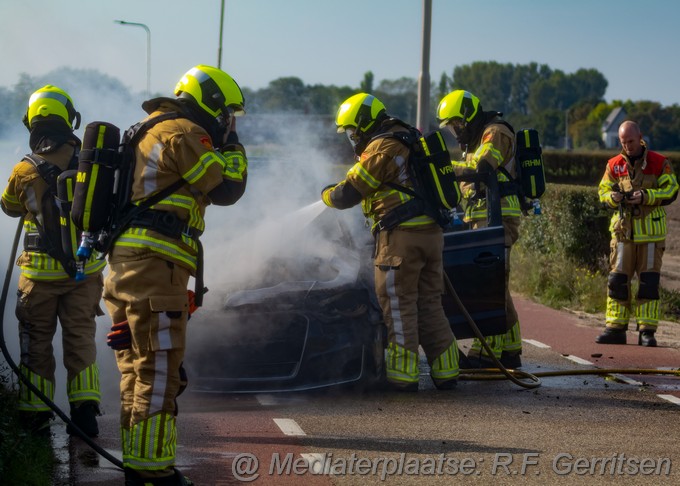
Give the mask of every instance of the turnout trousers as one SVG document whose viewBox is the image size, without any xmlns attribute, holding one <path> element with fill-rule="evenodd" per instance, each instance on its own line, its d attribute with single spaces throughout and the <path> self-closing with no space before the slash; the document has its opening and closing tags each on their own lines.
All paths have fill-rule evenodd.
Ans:
<svg viewBox="0 0 680 486">
<path fill-rule="evenodd" d="M 381 307 L 388 332 L 388 343 L 385 356 L 387 380 L 396 385 L 407 386 L 419 382 L 419 346 L 422 346 L 431 368 L 432 379 L 437 384 L 456 378 L 459 373 L 457 343 L 443 309 L 441 300 L 443 289 L 443 232 L 438 226 L 426 229 L 398 229 L 378 232 L 375 261 L 375 281 L 377 298 Z"/>
<path fill-rule="evenodd" d="M 607 328 L 627 329 L 630 317 L 634 314 L 638 329 L 642 331 L 646 330 L 653 331 L 657 329 L 660 311 L 659 306 L 659 293 L 660 273 L 665 246 L 665 241 L 642 243 L 636 243 L 628 240 L 618 241 L 614 238 L 611 242 L 610 263 L 610 272 L 608 280 L 608 292 L 606 312 L 606 324 Z M 639 284 L 634 306 L 632 302 L 631 282 L 636 274 L 638 278 Z"/>
<path fill-rule="evenodd" d="M 31 280 L 22 275 L 19 277 L 16 313 L 19 323 L 20 367 L 24 375 L 50 400 L 54 400 L 56 362 L 54 357 L 53 342 L 58 320 L 61 326 L 64 365 L 67 371 L 67 393 L 69 402 L 73 404 L 88 400 L 100 402 L 99 370 L 96 361 L 96 316 L 103 314 L 99 306 L 102 289 L 102 276 L 99 272 L 77 282 L 73 279 L 51 281 Z M 18 410 L 32 412 L 50 411 L 49 407 L 21 382 Z"/>
<path fill-rule="evenodd" d="M 180 368 L 184 355 L 188 305 L 187 288 L 190 270 L 157 257 L 149 257 L 138 260 L 110 263 L 110 271 L 105 281 L 104 298 L 114 324 L 128 320 L 131 333 L 131 348 L 115 351 L 117 364 L 121 375 L 120 389 L 121 405 L 120 423 L 124 466 L 135 470 L 140 476 L 149 478 L 169 476 L 174 472 L 177 438 L 175 418 L 177 414 L 176 398 L 181 387 Z"/>
</svg>

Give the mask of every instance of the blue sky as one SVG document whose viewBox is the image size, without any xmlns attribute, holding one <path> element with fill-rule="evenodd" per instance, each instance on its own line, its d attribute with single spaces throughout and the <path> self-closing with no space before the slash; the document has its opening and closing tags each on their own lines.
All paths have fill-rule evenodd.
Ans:
<svg viewBox="0 0 680 486">
<path fill-rule="evenodd" d="M 665 105 L 680 103 L 678 52 L 680 48 L 680 3 L 666 0 L 433 0 L 430 76 L 436 83 L 443 72 L 451 74 L 455 66 L 479 61 L 524 64 L 534 61 L 570 74 L 580 68 L 596 68 L 610 81 L 605 99 L 653 99 Z M 145 91 L 147 75 L 146 34 L 142 28 L 115 24 L 114 19 L 144 23 L 151 29 L 151 52 L 150 73 L 152 91 L 169 93 L 183 73 L 197 63 L 217 65 L 220 0 L 0 0 L 0 86 L 11 87 L 18 81 L 19 74 L 41 75 L 61 66 L 96 69 L 116 77 L 136 91 Z M 423 0 L 225 0 L 224 37 L 221 66 L 243 86 L 259 89 L 278 77 L 297 76 L 307 84 L 328 84 L 358 86 L 365 72 L 372 71 L 376 80 L 419 76 Z"/>
</svg>

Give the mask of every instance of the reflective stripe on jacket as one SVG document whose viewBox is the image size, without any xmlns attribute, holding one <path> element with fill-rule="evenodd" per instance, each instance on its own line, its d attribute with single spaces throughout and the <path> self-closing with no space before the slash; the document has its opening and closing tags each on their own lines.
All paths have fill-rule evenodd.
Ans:
<svg viewBox="0 0 680 486">
<path fill-rule="evenodd" d="M 361 204 L 364 215 L 373 221 L 373 230 L 379 221 L 393 209 L 413 199 L 413 197 L 399 190 L 389 187 L 386 183 L 392 182 L 409 188 L 413 186 L 409 178 L 407 165 L 410 152 L 404 143 L 395 138 L 386 137 L 373 140 L 367 146 L 356 163 L 347 172 L 346 179 L 335 187 L 349 182 L 362 196 Z M 436 223 L 430 216 L 420 215 L 403 222 L 398 226 L 411 228 L 430 227 Z M 323 196 L 326 204 L 332 207 L 330 193 Z M 402 128 L 396 128 L 391 131 L 406 130 Z"/>
<path fill-rule="evenodd" d="M 665 204 L 672 202 L 678 195 L 678 182 L 670 162 L 665 156 L 649 150 L 645 145 L 643 155 L 632 164 L 629 159 L 623 152 L 609 160 L 603 177 L 598 186 L 599 201 L 612 210 L 620 206 L 612 200 L 612 194 L 617 191 L 625 193 L 640 190 L 644 192 L 642 205 L 627 206 L 624 201 L 620 211 L 616 211 L 612 216 L 609 229 L 613 237 L 619 239 L 631 239 L 638 243 L 655 242 L 665 240 L 667 232 Z"/>
<path fill-rule="evenodd" d="M 24 233 L 29 234 L 38 234 L 37 222 L 44 228 L 45 223 L 42 211 L 42 202 L 49 190 L 49 186 L 40 175 L 34 165 L 24 160 L 15 165 L 9 179 L 8 184 L 3 193 L 0 202 L 4 211 L 12 216 L 24 216 Z M 46 253 L 41 251 L 33 250 L 24 250 L 16 261 L 22 275 L 29 279 L 46 281 L 51 280 L 64 280 L 70 278 L 59 261 Z M 40 156 L 48 162 L 63 170 L 67 168 L 75 150 L 73 145 L 65 143 L 54 151 Z M 94 254 L 85 264 L 85 274 L 91 275 L 103 270 L 106 264 L 104 260 L 96 260 Z M 61 245 L 61 233 L 50 235 L 54 245 Z M 72 237 L 76 234 L 72 224 L 68 221 Z M 52 222 L 51 227 L 61 227 L 56 222 Z M 54 214 L 58 214 L 55 204 Z"/>
<path fill-rule="evenodd" d="M 227 179 L 238 182 L 242 182 L 247 171 L 247 161 L 243 149 L 221 153 L 213 148 L 212 141 L 204 129 L 187 118 L 178 118 L 160 122 L 149 129 L 141 138 L 135 150 L 136 159 L 131 201 L 138 204 L 182 179 L 187 183 L 171 195 L 152 206 L 152 209 L 173 213 L 190 228 L 200 233 L 205 229 L 204 213 L 210 202 L 207 194 Z M 110 258 L 111 263 L 154 255 L 178 264 L 195 272 L 198 255 L 198 244 L 186 234 L 177 239 L 149 228 L 130 227 L 116 240 L 115 249 Z M 171 102 L 166 101 L 155 111 L 149 114 L 149 119 L 178 108 Z"/>
<path fill-rule="evenodd" d="M 474 152 L 467 154 L 464 164 L 454 162 L 454 169 L 463 166 L 468 169 L 476 170 L 481 161 L 488 163 L 497 173 L 498 182 L 506 182 L 510 180 L 502 171 L 496 170 L 502 166 L 512 177 L 516 176 L 514 155 L 515 151 L 515 137 L 509 128 L 501 123 L 491 123 L 484 128 L 480 144 Z M 471 183 L 460 183 L 462 195 L 466 203 L 464 220 L 468 222 L 487 219 L 486 198 L 473 199 L 476 187 Z M 503 217 L 518 217 L 522 215 L 519 199 L 516 195 L 508 195 L 501 198 L 501 211 Z"/>
</svg>

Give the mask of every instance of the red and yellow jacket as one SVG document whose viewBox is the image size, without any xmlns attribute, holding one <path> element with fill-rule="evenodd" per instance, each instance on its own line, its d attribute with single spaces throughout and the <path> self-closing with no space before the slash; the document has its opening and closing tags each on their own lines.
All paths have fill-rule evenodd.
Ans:
<svg viewBox="0 0 680 486">
<path fill-rule="evenodd" d="M 625 198 L 620 211 L 615 212 L 610 221 L 610 229 L 613 238 L 620 240 L 632 240 L 638 243 L 664 241 L 667 233 L 665 205 L 669 204 L 676 199 L 678 192 L 678 182 L 670 162 L 664 155 L 648 150 L 645 145 L 643 155 L 632 164 L 624 152 L 608 160 L 603 179 L 599 182 L 598 193 L 600 202 L 613 209 L 620 205 L 611 198 L 614 192 L 628 192 L 641 190 L 643 195 L 642 204 L 634 206 L 625 205 Z"/>
</svg>

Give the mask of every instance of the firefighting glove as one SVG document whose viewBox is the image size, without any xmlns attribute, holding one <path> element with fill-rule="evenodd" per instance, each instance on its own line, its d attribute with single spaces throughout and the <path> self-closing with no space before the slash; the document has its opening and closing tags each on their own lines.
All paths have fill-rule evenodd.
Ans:
<svg viewBox="0 0 680 486">
<path fill-rule="evenodd" d="M 331 202 L 330 196 L 331 190 L 335 188 L 338 184 L 331 184 L 324 187 L 321 192 L 321 198 L 325 205 L 329 207 L 333 207 L 332 200 Z"/>
<path fill-rule="evenodd" d="M 190 320 L 192 315 L 199 307 L 196 303 L 196 295 L 194 291 L 187 289 L 188 303 L 188 313 L 187 320 Z M 201 292 L 204 294 L 208 292 L 208 288 L 204 287 Z"/>
<path fill-rule="evenodd" d="M 107 335 L 107 345 L 114 350 L 123 350 L 131 348 L 131 334 L 129 325 L 127 320 L 113 325 L 110 331 Z"/>
<path fill-rule="evenodd" d="M 336 187 L 337 183 L 333 184 L 330 184 L 326 186 L 322 189 L 321 194 L 322 194 L 326 191 L 335 187 Z"/>
<path fill-rule="evenodd" d="M 478 162 L 476 169 L 477 173 L 489 173 L 494 172 L 494 170 L 490 163 L 483 159 Z"/>
<path fill-rule="evenodd" d="M 230 131 L 227 135 L 225 143 L 225 146 L 234 145 L 239 144 L 239 139 L 236 131 Z"/>
</svg>

